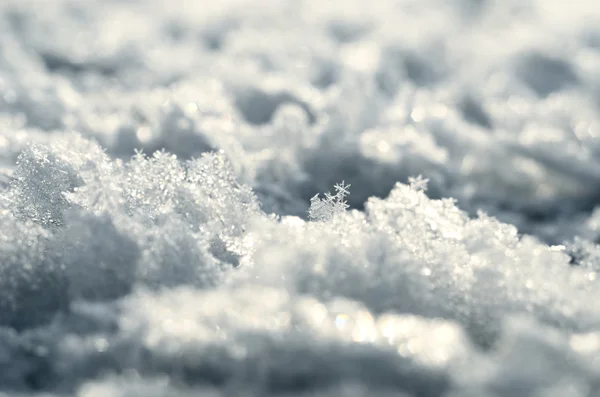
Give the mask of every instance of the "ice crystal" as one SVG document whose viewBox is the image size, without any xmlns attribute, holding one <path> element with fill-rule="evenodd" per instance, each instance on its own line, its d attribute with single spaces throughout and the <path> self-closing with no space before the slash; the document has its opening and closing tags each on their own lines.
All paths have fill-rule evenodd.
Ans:
<svg viewBox="0 0 600 397">
<path fill-rule="evenodd" d="M 427 191 L 428 183 L 429 183 L 429 179 L 423 177 L 420 173 L 417 177 L 409 177 L 409 179 L 408 180 L 411 188 L 417 191 Z"/>
<path fill-rule="evenodd" d="M 349 194 L 349 187 L 352 185 L 345 185 L 344 180 L 341 183 L 334 185 L 335 193 L 336 194 L 326 193 L 324 199 L 321 199 L 318 193 L 310 199 L 310 206 L 308 215 L 310 221 L 329 221 L 336 215 L 345 212 L 349 206 L 347 203 L 346 198 Z"/>
</svg>

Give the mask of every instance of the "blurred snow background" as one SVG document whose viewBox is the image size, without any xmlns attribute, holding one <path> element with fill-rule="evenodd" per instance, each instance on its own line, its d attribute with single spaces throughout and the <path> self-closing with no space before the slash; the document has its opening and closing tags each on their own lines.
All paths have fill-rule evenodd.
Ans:
<svg viewBox="0 0 600 397">
<path fill-rule="evenodd" d="M 600 279 L 600 61 L 600 8 L 593 1 L 525 0 L 222 0 L 215 2 L 140 0 L 2 0 L 0 8 L 0 390 L 8 396 L 146 397 L 215 396 L 583 397 L 600 395 Z M 325 216 L 308 217 L 309 204 L 329 205 L 314 198 L 343 181 L 351 185 L 349 197 L 337 197 Z"/>
</svg>

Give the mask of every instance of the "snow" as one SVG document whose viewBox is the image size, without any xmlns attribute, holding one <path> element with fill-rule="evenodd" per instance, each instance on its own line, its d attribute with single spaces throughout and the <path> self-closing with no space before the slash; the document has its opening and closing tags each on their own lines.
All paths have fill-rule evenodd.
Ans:
<svg viewBox="0 0 600 397">
<path fill-rule="evenodd" d="M 586 0 L 350 0 L 225 0 L 214 2 L 139 0 L 4 0 L 0 10 L 0 395 L 30 397 L 221 396 L 580 397 L 600 395 L 600 245 L 600 140 L 600 8 Z"/>
</svg>

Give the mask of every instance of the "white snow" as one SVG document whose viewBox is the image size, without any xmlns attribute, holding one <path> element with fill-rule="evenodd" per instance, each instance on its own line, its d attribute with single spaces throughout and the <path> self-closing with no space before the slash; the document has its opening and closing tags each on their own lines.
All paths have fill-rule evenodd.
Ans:
<svg viewBox="0 0 600 397">
<path fill-rule="evenodd" d="M 0 396 L 142 397 L 217 396 L 583 397 L 600 395 L 600 151 L 600 7 L 589 0 L 225 0 L 210 2 L 146 0 L 3 0 L 0 11 Z"/>
</svg>

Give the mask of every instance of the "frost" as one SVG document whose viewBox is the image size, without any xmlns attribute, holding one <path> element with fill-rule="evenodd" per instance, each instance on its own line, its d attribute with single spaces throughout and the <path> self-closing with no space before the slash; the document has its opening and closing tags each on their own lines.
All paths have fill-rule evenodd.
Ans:
<svg viewBox="0 0 600 397">
<path fill-rule="evenodd" d="M 60 225 L 62 221 L 62 213 L 68 207 L 68 203 L 63 194 L 65 192 L 71 192 L 77 187 L 82 184 L 77 171 L 67 159 L 61 158 L 60 152 L 64 152 L 64 148 L 57 146 L 50 148 L 32 145 L 18 158 L 16 171 L 12 175 L 12 194 L 11 199 L 17 204 L 14 208 L 15 214 L 25 219 L 29 219 L 45 226 Z"/>
</svg>

